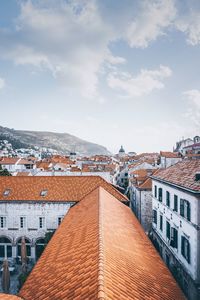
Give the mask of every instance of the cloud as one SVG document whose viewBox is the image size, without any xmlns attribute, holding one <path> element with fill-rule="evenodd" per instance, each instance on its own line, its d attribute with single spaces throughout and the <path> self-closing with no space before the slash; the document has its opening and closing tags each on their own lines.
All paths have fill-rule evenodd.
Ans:
<svg viewBox="0 0 200 300">
<path fill-rule="evenodd" d="M 138 75 L 134 77 L 130 73 L 124 72 L 112 72 L 108 75 L 107 80 L 107 82 L 110 88 L 123 92 L 125 96 L 130 97 L 138 97 L 149 94 L 150 93 L 154 90 L 156 89 L 160 89 L 164 88 L 164 83 L 161 81 L 164 79 L 171 76 L 172 72 L 170 68 L 166 66 L 161 66 L 156 70 L 150 70 L 142 69 Z"/>
<path fill-rule="evenodd" d="M 190 13 L 184 16 L 181 16 L 176 20 L 175 25 L 178 30 L 186 34 L 187 38 L 187 43 L 193 46 L 198 45 L 200 42 L 200 12 L 191 10 Z"/>
<path fill-rule="evenodd" d="M 5 80 L 4 79 L 0 77 L 0 90 L 4 88 L 5 84 Z"/>
<path fill-rule="evenodd" d="M 65 85 L 66 89 L 73 89 L 80 92 L 81 96 L 89 98 L 96 98 L 98 95 L 98 78 L 100 69 L 102 65 L 106 60 L 110 64 L 120 64 L 125 62 L 124 58 L 115 56 L 111 53 L 108 46 L 110 42 L 116 38 L 115 33 L 110 25 L 105 22 L 100 15 L 96 1 L 76 0 L 66 1 L 62 0 L 56 1 L 48 1 L 48 5 L 44 0 L 30 1 L 22 1 L 20 14 L 16 21 L 15 31 L 0 31 L 0 37 L 3 42 L 0 47 L 0 52 L 3 58 L 9 59 L 13 60 L 16 65 L 25 65 L 29 64 L 40 68 L 41 70 L 46 69 L 50 71 L 57 80 Z"/>
<path fill-rule="evenodd" d="M 166 29 L 171 26 L 176 16 L 176 9 L 173 0 L 143 0 L 141 4 L 140 10 L 138 11 L 137 16 L 130 24 L 127 29 L 126 34 L 126 38 L 130 46 L 138 48 L 144 48 L 148 47 L 149 43 L 156 40 L 159 37 L 165 34 Z"/>
<path fill-rule="evenodd" d="M 190 119 L 195 127 L 196 128 L 199 130 L 200 130 L 200 90 L 195 89 L 191 89 L 193 90 L 190 90 L 183 92 L 183 94 L 186 98 L 188 101 L 188 109 L 186 113 L 185 112 L 185 117 L 188 119 Z"/>
</svg>

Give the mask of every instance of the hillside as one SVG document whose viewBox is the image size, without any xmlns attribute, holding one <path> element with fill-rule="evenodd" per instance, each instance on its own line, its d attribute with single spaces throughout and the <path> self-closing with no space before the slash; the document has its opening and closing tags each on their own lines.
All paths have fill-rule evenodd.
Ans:
<svg viewBox="0 0 200 300">
<path fill-rule="evenodd" d="M 40 131 L 35 131 L 17 130 L 4 127 L 0 126 L 0 139 L 6 139 L 12 144 L 14 148 L 21 148 L 36 147 L 34 146 L 41 147 L 51 148 L 60 152 L 67 153 L 74 150 L 82 155 L 106 154 L 110 154 L 108 150 L 103 146 L 86 141 L 74 136 L 67 133 L 59 133 Z"/>
</svg>

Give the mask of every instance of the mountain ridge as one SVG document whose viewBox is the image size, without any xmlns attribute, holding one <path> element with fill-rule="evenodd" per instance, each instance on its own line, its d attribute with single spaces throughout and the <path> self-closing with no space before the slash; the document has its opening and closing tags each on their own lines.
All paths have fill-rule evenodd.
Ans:
<svg viewBox="0 0 200 300">
<path fill-rule="evenodd" d="M 84 140 L 68 133 L 60 133 L 48 131 L 41 131 L 21 130 L 17 130 L 6 127 L 0 126 L 0 139 L 5 138 L 9 138 L 9 142 L 17 143 L 19 146 L 21 143 L 22 147 L 21 148 L 37 147 L 42 148 L 51 148 L 56 150 L 60 152 L 68 154 L 75 151 L 82 155 L 93 155 L 98 154 L 107 155 L 111 154 L 107 149 L 107 148 L 101 145 Z"/>
</svg>

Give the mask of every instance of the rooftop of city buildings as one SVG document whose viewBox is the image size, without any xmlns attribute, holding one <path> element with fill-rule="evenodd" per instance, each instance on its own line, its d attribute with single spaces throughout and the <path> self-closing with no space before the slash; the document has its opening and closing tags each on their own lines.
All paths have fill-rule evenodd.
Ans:
<svg viewBox="0 0 200 300">
<path fill-rule="evenodd" d="M 179 158 L 180 156 L 180 154 L 176 152 L 162 151 L 160 151 L 160 155 L 161 157 L 170 158 Z"/>
<path fill-rule="evenodd" d="M 98 176 L 6 176 L 1 178 L 0 183 L 0 201 L 9 201 L 13 200 L 28 201 L 38 201 L 42 202 L 49 201 L 64 201 L 62 202 L 69 201 L 78 202 L 85 196 L 89 193 L 96 188 L 100 186 L 104 188 L 116 197 L 118 200 L 127 202 L 129 200 L 109 183 L 102 178 Z"/>
<path fill-rule="evenodd" d="M 98 187 L 87 195 L 76 205 L 68 213 L 47 246 L 45 250 L 19 293 L 22 298 L 26 300 L 65 299 L 71 300 L 80 299 L 111 299 L 120 300 L 159 299 L 166 300 L 185 299 L 180 289 L 159 255 L 147 237 L 138 221 L 128 207 L 123 204 L 102 187 Z"/>
<path fill-rule="evenodd" d="M 163 170 L 159 170 L 157 174 L 152 176 L 153 179 L 156 179 L 165 182 L 173 184 L 188 190 L 193 191 L 200 192 L 200 180 L 197 180 L 196 175 L 198 173 L 200 173 L 200 159 L 196 159 L 190 160 L 187 159 L 180 162 L 179 162 L 172 166 L 168 168 Z"/>
</svg>

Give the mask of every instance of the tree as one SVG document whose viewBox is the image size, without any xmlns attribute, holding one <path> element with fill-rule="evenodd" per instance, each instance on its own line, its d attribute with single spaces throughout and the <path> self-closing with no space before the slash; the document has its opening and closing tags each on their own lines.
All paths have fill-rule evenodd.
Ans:
<svg viewBox="0 0 200 300">
<path fill-rule="evenodd" d="M 12 176 L 7 169 L 2 169 L 2 167 L 0 164 L 0 176 Z"/>
</svg>

